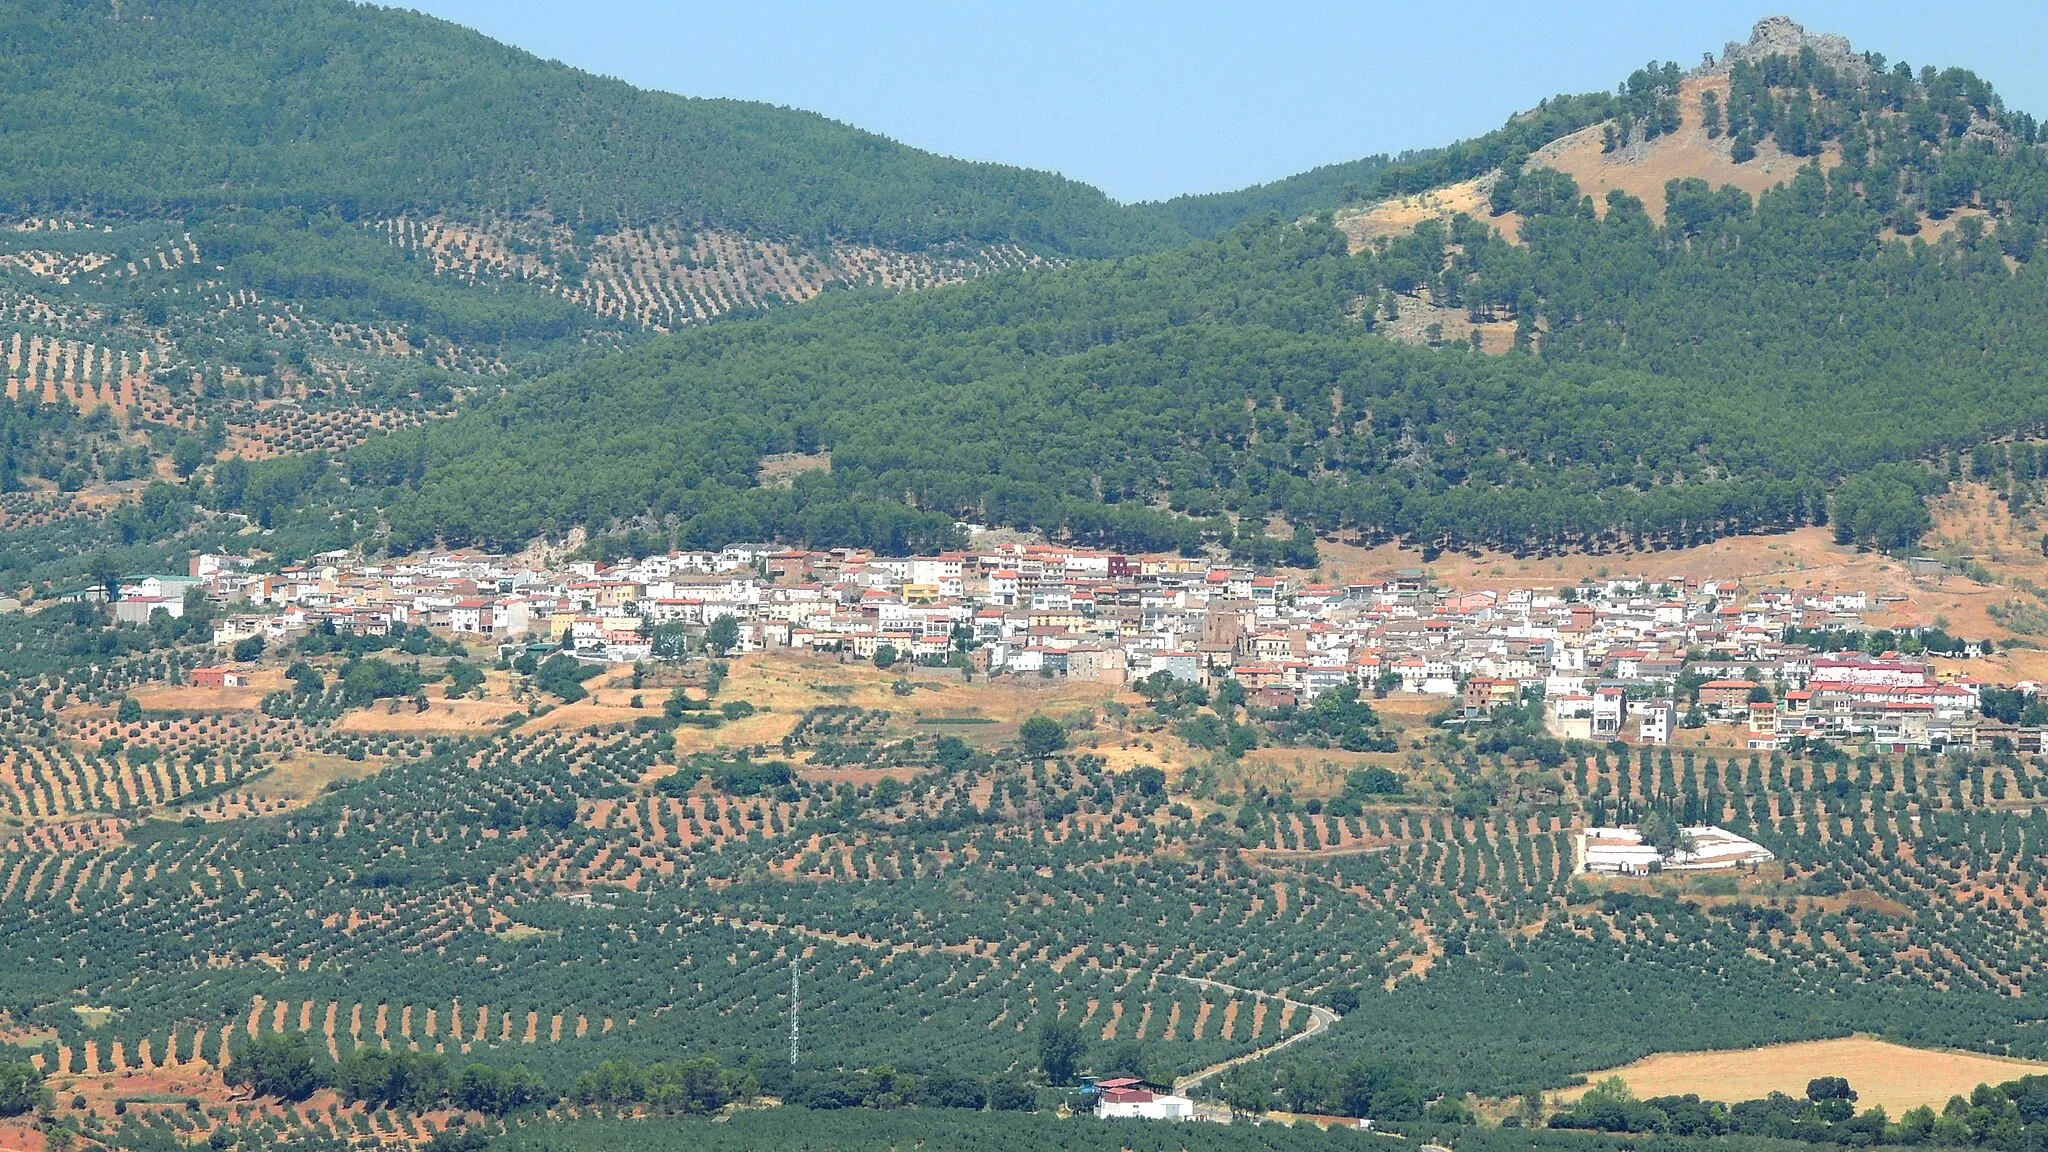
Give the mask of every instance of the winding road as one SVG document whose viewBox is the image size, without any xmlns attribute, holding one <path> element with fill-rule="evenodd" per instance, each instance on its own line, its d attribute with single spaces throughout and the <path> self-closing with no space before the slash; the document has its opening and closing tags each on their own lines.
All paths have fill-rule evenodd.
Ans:
<svg viewBox="0 0 2048 1152">
<path fill-rule="evenodd" d="M 1285 1008 L 1308 1011 L 1310 1019 L 1307 1027 L 1274 1043 L 1197 1070 L 1173 1081 L 1172 1092 L 1183 1096 L 1231 1068 L 1269 1056 L 1293 1045 L 1324 1033 L 1341 1019 L 1341 1015 L 1332 1009 L 1263 990 L 1236 985 L 1208 978 L 1176 973 L 1166 975 L 1205 989 L 1253 999 L 1273 1001 Z M 735 928 L 774 934 L 787 933 L 800 937 L 839 943 L 903 950 L 933 950 L 931 946 L 852 936 L 795 925 L 733 918 L 712 914 L 707 919 Z M 1143 975 L 1146 970 L 1119 968 L 1104 969 Z"/>
<path fill-rule="evenodd" d="M 1174 1094 L 1184 1096 L 1204 1083 L 1232 1067 L 1257 1060 L 1324 1032 L 1340 1020 L 1342 1016 L 1329 1008 L 1294 1000 L 1274 993 L 1229 984 L 1206 978 L 1178 974 L 1174 977 L 1207 989 L 1251 997 L 1256 1000 L 1273 1000 L 1285 1006 L 1308 1010 L 1310 1014 L 1309 1026 L 1272 1044 L 1198 1070 L 1175 1080 L 1172 1086 Z"/>
</svg>

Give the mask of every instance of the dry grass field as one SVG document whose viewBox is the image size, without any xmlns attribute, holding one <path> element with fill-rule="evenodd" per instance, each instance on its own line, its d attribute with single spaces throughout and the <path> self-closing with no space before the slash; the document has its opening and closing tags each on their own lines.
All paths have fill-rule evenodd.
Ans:
<svg viewBox="0 0 2048 1152">
<path fill-rule="evenodd" d="M 145 710 L 205 713 L 220 712 L 255 712 L 259 707 L 264 695 L 287 688 L 282 666 L 261 668 L 242 667 L 249 680 L 247 686 L 239 688 L 204 688 L 191 685 L 153 684 L 136 688 L 131 694 Z"/>
<path fill-rule="evenodd" d="M 1997 1083 L 2032 1074 L 2048 1073 L 2048 1064 L 1970 1053 L 1905 1047 L 1866 1035 L 1846 1038 L 1775 1045 L 1752 1049 L 1657 1054 L 1623 1067 L 1588 1074 L 1588 1084 L 1619 1075 L 1639 1097 L 1690 1093 L 1727 1102 L 1760 1098 L 1775 1090 L 1803 1098 L 1808 1080 L 1823 1076 L 1843 1076 L 1859 1094 L 1858 1107 L 1882 1105 L 1891 1116 L 1924 1104 L 1939 1110 L 1952 1094 L 1966 1096 L 1979 1083 Z M 1587 1089 L 1579 1087 L 1557 1094 L 1560 1101 L 1573 1101 Z"/>
<path fill-rule="evenodd" d="M 1212 754 L 1188 745 L 1167 729 L 1140 724 L 1149 704 L 1137 692 L 1107 685 L 1004 678 L 971 682 L 918 678 L 910 695 L 895 694 L 900 675 L 865 663 L 841 664 L 834 659 L 783 653 L 757 653 L 734 659 L 719 701 L 746 700 L 762 711 L 709 730 L 683 726 L 675 731 L 677 755 L 778 744 L 810 709 L 837 706 L 887 711 L 891 718 L 878 734 L 884 741 L 951 735 L 988 750 L 1013 742 L 1024 719 L 1043 714 L 1068 724 L 1072 749 L 1101 757 L 1113 773 L 1152 765 L 1176 778 L 1190 767 L 1211 763 Z M 1373 702 L 1402 744 L 1401 752 L 1356 753 L 1335 749 L 1272 747 L 1254 750 L 1228 770 L 1224 791 L 1260 786 L 1310 796 L 1335 795 L 1348 770 L 1376 763 L 1434 780 L 1432 771 L 1416 767 L 1409 737 L 1423 736 L 1428 716 L 1446 705 L 1441 697 L 1393 696 Z M 534 724 L 568 729 L 649 714 L 623 707 L 629 692 L 600 687 L 591 700 L 556 709 Z M 801 766 L 805 752 L 795 757 L 805 778 L 859 784 L 909 771 Z M 644 690 L 647 709 L 658 709 L 667 688 Z M 1208 804 L 1188 801 L 1201 812 Z"/>
<path fill-rule="evenodd" d="M 1611 152 L 1603 152 L 1603 125 L 1593 125 L 1555 141 L 1532 154 L 1528 165 L 1547 167 L 1570 174 L 1603 215 L 1607 193 L 1616 189 L 1641 200 L 1651 216 L 1661 222 L 1665 206 L 1664 184 L 1671 179 L 1699 178 L 1713 186 L 1734 185 L 1754 197 L 1773 186 L 1787 182 L 1810 159 L 1780 154 L 1773 139 L 1760 143 L 1755 159 L 1739 165 L 1730 158 L 1730 137 L 1709 138 L 1704 126 L 1700 94 L 1712 89 L 1726 106 L 1727 76 L 1690 77 L 1679 86 L 1683 126 L 1678 131 Z M 1405 234 L 1427 218 L 1446 221 L 1460 212 L 1485 221 L 1512 243 L 1519 241 L 1520 217 L 1514 213 L 1491 217 L 1488 202 L 1492 179 L 1483 176 L 1414 195 L 1339 210 L 1334 221 L 1357 252 L 1379 238 Z M 1818 158 L 1825 168 L 1840 163 L 1839 148 L 1830 143 Z"/>
<path fill-rule="evenodd" d="M 783 653 L 762 653 L 735 660 L 719 700 L 745 700 L 764 711 L 711 731 L 682 728 L 677 734 L 679 752 L 779 741 L 808 709 L 843 706 L 890 712 L 889 737 L 896 740 L 915 733 L 957 736 L 975 745 L 991 746 L 1013 740 L 1021 722 L 1038 713 L 1066 720 L 1087 712 L 1099 718 L 1095 730 L 1075 733 L 1076 744 L 1091 746 L 1118 768 L 1162 758 L 1123 748 L 1119 732 L 1105 718 L 1105 705 L 1116 699 L 1136 708 L 1139 697 L 1102 684 L 976 679 L 973 683 L 880 670 L 868 663 L 841 664 L 836 659 Z M 913 685 L 908 695 L 898 695 L 894 686 L 901 681 Z"/>
<path fill-rule="evenodd" d="M 335 726 L 337 732 L 418 735 L 451 734 L 472 734 L 492 727 L 508 715 L 522 710 L 506 698 L 466 699 L 450 700 L 442 698 L 430 687 L 428 695 L 429 709 L 419 713 L 409 704 L 402 704 L 395 713 L 382 706 L 348 712 Z"/>
<path fill-rule="evenodd" d="M 1753 160 L 1737 165 L 1730 157 L 1731 139 L 1725 135 L 1710 140 L 1703 124 L 1701 93 L 1713 89 L 1726 107 L 1728 77 L 1721 75 L 1689 78 L 1679 86 L 1683 125 L 1679 131 L 1609 153 L 1602 153 L 1603 133 L 1599 124 L 1581 130 L 1534 152 L 1529 163 L 1563 171 L 1576 179 L 1581 193 L 1592 197 L 1597 210 L 1604 214 L 1606 193 L 1615 189 L 1640 199 L 1651 216 L 1661 222 L 1665 206 L 1664 184 L 1671 179 L 1698 178 L 1713 186 L 1733 185 L 1755 197 L 1774 185 L 1789 182 L 1798 169 L 1813 159 L 1780 154 L 1773 139 L 1761 143 Z M 1830 143 L 1818 158 L 1825 169 L 1840 164 L 1839 147 Z"/>
<path fill-rule="evenodd" d="M 1699 547 L 1649 552 L 1582 553 L 1540 558 L 1522 558 L 1499 552 L 1445 553 L 1425 564 L 1420 550 L 1392 545 L 1364 548 L 1321 542 L 1324 574 L 1333 581 L 1366 580 L 1410 568 L 1429 571 L 1438 583 L 1462 590 L 1563 586 L 1583 580 L 1632 577 L 1660 580 L 1682 577 L 1691 581 L 1740 579 L 1752 587 L 1768 585 L 1796 588 L 1842 585 L 1859 581 L 1875 596 L 1883 589 L 1906 591 L 1913 583 L 1902 566 L 1882 555 L 1836 546 L 1825 528 L 1808 528 L 1782 534 L 1727 537 Z"/>
<path fill-rule="evenodd" d="M 250 786 L 246 791 L 253 797 L 294 805 L 310 800 L 329 782 L 339 779 L 358 779 L 385 766 L 375 761 L 351 761 L 344 757 L 307 751 L 301 755 L 280 760 L 274 773 Z"/>
<path fill-rule="evenodd" d="M 720 696 L 721 700 L 745 699 L 757 706 L 797 715 L 807 708 L 836 705 L 888 710 L 910 721 L 924 718 L 971 717 L 991 720 L 992 724 L 961 725 L 963 729 L 1013 728 L 1033 714 L 1060 715 L 1086 706 L 1098 709 L 1117 694 L 1107 685 L 1059 682 L 1056 686 L 1025 685 L 1014 678 L 978 679 L 972 683 L 918 676 L 907 678 L 914 686 L 909 695 L 897 695 L 892 686 L 906 677 L 862 663 L 843 664 L 834 659 L 777 653 L 756 655 L 736 662 Z"/>
</svg>

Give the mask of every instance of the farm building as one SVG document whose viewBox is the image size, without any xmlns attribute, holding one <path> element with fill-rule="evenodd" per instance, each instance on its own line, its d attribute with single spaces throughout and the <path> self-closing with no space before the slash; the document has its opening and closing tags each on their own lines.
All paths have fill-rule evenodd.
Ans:
<svg viewBox="0 0 2048 1152">
<path fill-rule="evenodd" d="M 1095 1087 L 1100 1091 L 1093 1112 L 1099 1118 L 1133 1118 L 1171 1120 L 1193 1119 L 1193 1104 L 1190 1099 L 1154 1089 L 1135 1079 L 1120 1078 L 1099 1082 Z"/>
<path fill-rule="evenodd" d="M 1707 870 L 1731 868 L 1770 861 L 1775 857 L 1769 850 L 1754 842 L 1717 826 L 1698 826 L 1684 829 L 1682 834 L 1689 848 L 1684 848 L 1665 861 L 1665 868 L 1679 870 Z"/>
<path fill-rule="evenodd" d="M 1656 848 L 1643 842 L 1641 834 L 1631 827 L 1592 827 L 1579 835 L 1581 871 L 1628 875 L 1639 875 L 1661 866 L 1662 857 Z"/>
<path fill-rule="evenodd" d="M 1695 826 L 1681 830 L 1682 848 L 1668 856 L 1643 841 L 1641 833 L 1634 827 L 1597 827 L 1585 829 L 1578 837 L 1580 871 L 1622 875 L 1642 875 L 1657 870 L 1702 871 L 1734 868 L 1775 859 L 1770 850 L 1718 826 Z"/>
<path fill-rule="evenodd" d="M 235 669 L 226 667 L 204 667 L 194 669 L 190 675 L 190 683 L 197 688 L 238 688 L 246 685 L 247 679 L 245 674 Z"/>
<path fill-rule="evenodd" d="M 113 614 L 117 623 L 147 625 L 151 616 L 160 611 L 173 618 L 181 618 L 185 612 L 182 599 L 138 595 L 126 596 L 113 604 Z"/>
</svg>

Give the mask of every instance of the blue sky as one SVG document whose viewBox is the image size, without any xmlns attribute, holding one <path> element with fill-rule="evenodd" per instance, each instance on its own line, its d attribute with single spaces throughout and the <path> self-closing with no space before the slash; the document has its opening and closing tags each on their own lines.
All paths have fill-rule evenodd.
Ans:
<svg viewBox="0 0 2048 1152">
<path fill-rule="evenodd" d="M 1691 65 L 1768 14 L 1782 14 L 1914 65 L 1967 66 L 1993 82 L 2010 106 L 2048 118 L 2048 5 L 2039 0 L 1976 0 L 1962 19 L 1955 4 L 1828 1 L 1765 9 L 1703 0 L 1675 3 L 1334 3 L 1129 3 L 1044 0 L 1031 4 L 795 2 L 787 0 L 414 0 L 418 7 L 541 55 L 648 87 L 691 95 L 739 97 L 805 108 L 936 152 L 1058 171 L 1129 201 L 1229 189 L 1368 154 L 1434 145 L 1484 132 L 1547 94 L 1608 88 L 1651 57 Z"/>
</svg>

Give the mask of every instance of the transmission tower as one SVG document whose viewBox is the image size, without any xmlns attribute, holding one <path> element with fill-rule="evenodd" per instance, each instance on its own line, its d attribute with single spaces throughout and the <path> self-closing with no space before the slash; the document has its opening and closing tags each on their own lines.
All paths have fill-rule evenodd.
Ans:
<svg viewBox="0 0 2048 1152">
<path fill-rule="evenodd" d="M 800 994 L 798 958 L 792 956 L 791 971 L 790 1002 L 789 1056 L 791 1067 L 797 1066 L 799 1056 L 800 1028 Z"/>
</svg>

